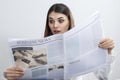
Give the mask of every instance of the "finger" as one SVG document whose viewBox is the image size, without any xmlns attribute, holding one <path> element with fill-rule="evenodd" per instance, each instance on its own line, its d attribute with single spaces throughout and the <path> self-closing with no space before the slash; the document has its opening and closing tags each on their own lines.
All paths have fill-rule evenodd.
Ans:
<svg viewBox="0 0 120 80">
<path fill-rule="evenodd" d="M 17 71 L 5 71 L 4 74 L 23 74 L 25 72 Z"/>
<path fill-rule="evenodd" d="M 23 75 L 23 73 L 8 73 L 6 74 L 5 72 L 5 77 L 19 77 Z"/>
<path fill-rule="evenodd" d="M 13 71 L 9 71 L 11 72 L 7 71 L 7 72 L 4 72 L 5 79 L 6 77 L 7 79 L 10 78 L 12 79 L 21 77 L 25 74 L 20 72 L 15 71 L 17 72 Z"/>
<path fill-rule="evenodd" d="M 19 78 L 23 76 L 23 74 L 6 74 L 8 75 L 4 78 L 7 78 L 9 80 L 17 80 L 15 79 Z"/>
<path fill-rule="evenodd" d="M 100 44 L 111 43 L 113 42 L 113 40 L 109 38 L 107 38 L 102 40 L 101 39 Z"/>
<path fill-rule="evenodd" d="M 18 67 L 11 67 L 6 69 L 8 70 L 6 71 L 16 71 L 23 72 L 24 70 L 22 68 Z"/>
<path fill-rule="evenodd" d="M 6 74 L 6 76 L 11 77 L 19 77 L 23 75 L 22 73 L 12 73 L 14 74 L 10 73 L 12 74 Z"/>
<path fill-rule="evenodd" d="M 10 67 L 5 70 L 7 71 L 4 71 L 4 75 L 7 79 L 10 78 L 10 79 L 17 78 L 24 75 L 24 73 L 22 69 L 18 67 Z"/>
<path fill-rule="evenodd" d="M 99 47 L 110 46 L 110 45 L 114 45 L 114 44 L 113 40 L 107 39 L 105 40 L 104 40 L 99 43 Z"/>
<path fill-rule="evenodd" d="M 5 77 L 18 77 L 23 75 L 24 73 L 23 72 L 15 71 L 5 71 L 4 74 Z"/>
<path fill-rule="evenodd" d="M 115 43 L 106 43 L 102 44 L 100 44 L 98 45 L 102 48 L 108 48 L 115 45 L 113 44 Z"/>
<path fill-rule="evenodd" d="M 102 48 L 107 48 L 105 49 L 110 48 L 114 48 L 114 43 L 103 43 L 105 44 L 100 44 L 99 47 Z"/>
<path fill-rule="evenodd" d="M 113 39 L 111 38 L 106 38 L 102 40 L 101 39 L 100 44 L 102 44 L 107 41 L 108 42 L 113 42 Z"/>
</svg>

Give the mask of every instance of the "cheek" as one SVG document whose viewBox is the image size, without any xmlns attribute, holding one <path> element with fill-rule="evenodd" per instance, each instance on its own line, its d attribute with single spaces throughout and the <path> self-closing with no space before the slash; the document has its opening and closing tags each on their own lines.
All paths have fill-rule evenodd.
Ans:
<svg viewBox="0 0 120 80">
<path fill-rule="evenodd" d="M 52 31 L 53 26 L 50 24 L 49 23 L 49 27 Z"/>
<path fill-rule="evenodd" d="M 62 32 L 64 32 L 68 31 L 69 25 L 64 25 L 64 27 L 62 27 Z"/>
<path fill-rule="evenodd" d="M 69 22 L 67 22 L 64 27 L 64 30 L 67 31 L 68 31 L 69 26 Z"/>
<path fill-rule="evenodd" d="M 68 25 L 65 29 L 65 31 L 68 31 Z"/>
</svg>

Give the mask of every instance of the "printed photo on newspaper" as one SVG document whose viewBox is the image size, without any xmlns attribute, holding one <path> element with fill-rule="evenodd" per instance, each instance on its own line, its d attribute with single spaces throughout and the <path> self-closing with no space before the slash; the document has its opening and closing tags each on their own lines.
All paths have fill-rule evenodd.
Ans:
<svg viewBox="0 0 120 80">
<path fill-rule="evenodd" d="M 72 29 L 68 31 L 63 34 L 58 34 L 43 38 L 39 38 L 35 39 L 31 38 L 32 39 L 9 39 L 8 43 L 9 43 L 10 50 L 12 58 L 13 58 L 14 62 L 13 64 L 16 66 L 22 67 L 25 71 L 25 73 L 23 77 L 18 80 L 26 79 L 30 79 L 49 80 L 67 80 L 73 77 L 82 75 L 96 70 L 101 67 L 105 66 L 107 64 L 107 60 L 108 54 L 107 56 L 107 51 L 98 47 L 98 44 L 101 39 L 104 38 L 104 34 L 103 34 L 101 26 L 100 17 L 99 13 L 95 13 L 85 24 L 81 26 L 77 26 Z"/>
</svg>

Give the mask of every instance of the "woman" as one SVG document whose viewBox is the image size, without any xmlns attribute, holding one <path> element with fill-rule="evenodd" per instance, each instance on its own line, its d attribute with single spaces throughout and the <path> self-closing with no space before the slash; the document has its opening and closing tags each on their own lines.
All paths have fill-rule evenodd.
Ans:
<svg viewBox="0 0 120 80">
<path fill-rule="evenodd" d="M 56 34 L 62 34 L 67 31 L 74 27 L 74 21 L 71 13 L 69 9 L 66 5 L 62 4 L 61 4 L 57 3 L 59 4 L 55 4 L 51 6 L 48 12 L 46 21 L 46 25 L 44 37 L 45 37 Z M 9 80 L 15 80 L 15 79 L 23 76 L 24 74 L 24 70 L 22 68 L 16 67 L 9 67 L 9 69 L 8 67 L 4 73 L 4 76 Z M 107 49 L 110 56 L 112 54 L 112 50 L 114 47 L 114 43 L 112 39 L 110 38 L 106 38 L 102 40 L 101 40 L 98 46 L 101 48 Z M 100 76 L 97 77 L 99 77 L 103 80 Z"/>
</svg>

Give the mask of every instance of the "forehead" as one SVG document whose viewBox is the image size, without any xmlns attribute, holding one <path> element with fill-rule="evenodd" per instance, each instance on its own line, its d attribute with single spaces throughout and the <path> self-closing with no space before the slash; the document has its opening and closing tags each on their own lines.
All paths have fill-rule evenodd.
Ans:
<svg viewBox="0 0 120 80">
<path fill-rule="evenodd" d="M 57 19 L 60 18 L 67 18 L 67 16 L 61 13 L 56 12 L 52 12 L 49 14 L 49 18 Z"/>
</svg>

